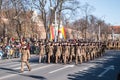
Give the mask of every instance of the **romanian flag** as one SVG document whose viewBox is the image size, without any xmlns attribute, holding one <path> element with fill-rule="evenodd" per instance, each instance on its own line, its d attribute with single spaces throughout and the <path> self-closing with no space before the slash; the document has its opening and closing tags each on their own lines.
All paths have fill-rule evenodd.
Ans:
<svg viewBox="0 0 120 80">
<path fill-rule="evenodd" d="M 66 39 L 66 31 L 64 27 L 61 27 L 59 30 L 59 34 L 62 34 L 62 38 Z"/>
<path fill-rule="evenodd" d="M 50 40 L 53 40 L 55 36 L 54 31 L 54 27 L 52 26 L 50 26 Z"/>
</svg>

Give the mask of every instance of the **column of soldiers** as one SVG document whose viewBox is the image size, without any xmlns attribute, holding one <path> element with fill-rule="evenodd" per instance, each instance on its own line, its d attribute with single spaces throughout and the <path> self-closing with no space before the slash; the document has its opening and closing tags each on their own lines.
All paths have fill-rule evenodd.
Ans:
<svg viewBox="0 0 120 80">
<path fill-rule="evenodd" d="M 115 49 L 119 50 L 120 48 L 120 41 L 109 41 L 105 43 L 107 44 L 106 45 L 109 50 L 114 49 Z"/>
<path fill-rule="evenodd" d="M 41 42 L 39 44 L 40 48 L 39 57 L 39 62 L 42 63 L 40 62 L 55 63 L 63 63 L 65 64 L 75 62 L 75 64 L 86 62 L 94 59 L 98 57 L 100 57 L 104 54 L 106 46 L 106 44 L 101 42 L 100 43 L 98 42 L 80 42 L 78 41 L 74 42 L 70 42 L 66 41 L 64 42 L 49 42 L 45 43 Z"/>
</svg>

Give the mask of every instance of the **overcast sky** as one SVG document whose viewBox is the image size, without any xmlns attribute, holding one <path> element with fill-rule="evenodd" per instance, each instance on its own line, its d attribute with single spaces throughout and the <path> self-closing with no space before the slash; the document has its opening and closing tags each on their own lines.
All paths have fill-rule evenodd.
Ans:
<svg viewBox="0 0 120 80">
<path fill-rule="evenodd" d="M 120 0 L 80 0 L 81 2 L 81 4 L 83 4 L 87 2 L 89 4 L 95 8 L 95 10 L 91 13 L 93 14 L 97 17 L 102 19 L 105 20 L 106 23 L 110 23 L 112 25 L 120 25 Z"/>
</svg>

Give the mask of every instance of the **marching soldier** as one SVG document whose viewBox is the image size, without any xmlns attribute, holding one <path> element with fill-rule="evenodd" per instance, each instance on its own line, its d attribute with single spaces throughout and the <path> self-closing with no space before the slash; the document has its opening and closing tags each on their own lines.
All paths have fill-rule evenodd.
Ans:
<svg viewBox="0 0 120 80">
<path fill-rule="evenodd" d="M 110 49 L 113 49 L 114 47 L 114 42 L 111 42 L 110 45 Z"/>
<path fill-rule="evenodd" d="M 87 60 L 86 53 L 85 49 L 86 50 L 85 44 L 81 43 L 81 53 L 83 60 L 82 58 L 82 62 L 84 59 L 85 63 Z"/>
<path fill-rule="evenodd" d="M 92 50 L 91 54 L 92 60 L 95 59 L 96 51 L 95 43 L 92 43 L 92 47 L 91 45 Z"/>
<path fill-rule="evenodd" d="M 62 49 L 61 54 L 61 55 L 62 62 L 64 62 L 64 58 L 65 48 L 65 43 L 63 41 L 61 44 Z"/>
<path fill-rule="evenodd" d="M 75 45 L 72 43 L 70 46 L 70 64 L 72 61 L 73 57 L 75 57 Z"/>
<path fill-rule="evenodd" d="M 102 56 L 105 52 L 106 46 L 105 42 L 103 43 L 102 44 L 102 51 L 101 49 L 102 52 Z"/>
<path fill-rule="evenodd" d="M 116 49 L 119 49 L 119 41 L 117 41 L 116 44 Z"/>
<path fill-rule="evenodd" d="M 110 49 L 110 41 L 108 41 L 107 44 L 107 49 Z"/>
<path fill-rule="evenodd" d="M 90 51 L 88 43 L 85 44 L 85 49 L 87 61 L 91 60 L 90 59 Z"/>
<path fill-rule="evenodd" d="M 62 48 L 60 43 L 55 44 L 58 45 L 56 47 L 57 49 L 55 55 L 55 63 L 58 63 L 58 58 L 60 61 L 61 56 L 61 52 Z"/>
<path fill-rule="evenodd" d="M 106 43 L 107 49 L 110 49 L 110 42 L 108 40 Z"/>
<path fill-rule="evenodd" d="M 21 58 L 21 72 L 25 71 L 24 70 L 24 62 L 26 64 L 30 72 L 31 70 L 31 68 L 29 64 L 30 54 L 29 50 L 27 49 L 27 45 L 23 45 L 21 49 L 21 55 L 22 53 Z"/>
<path fill-rule="evenodd" d="M 120 49 L 120 41 L 118 41 L 118 49 Z"/>
<path fill-rule="evenodd" d="M 101 44 L 100 42 L 98 52 L 99 52 L 99 56 L 100 58 L 103 54 L 104 49 L 102 43 Z"/>
<path fill-rule="evenodd" d="M 82 63 L 82 59 L 81 48 L 77 42 L 76 45 L 76 53 L 75 58 L 76 56 L 75 63 L 78 64 L 79 59 L 81 64 Z"/>
<path fill-rule="evenodd" d="M 88 60 L 92 60 L 93 59 L 93 55 L 92 50 L 93 52 L 92 43 L 90 41 L 89 46 L 89 55 L 90 59 Z"/>
<path fill-rule="evenodd" d="M 48 45 L 48 63 L 50 63 L 51 59 L 52 56 L 53 58 L 53 44 L 49 42 Z"/>
<path fill-rule="evenodd" d="M 100 57 L 101 55 L 101 44 L 100 43 L 96 43 L 97 55 L 97 57 Z"/>
<path fill-rule="evenodd" d="M 65 65 L 67 61 L 68 63 L 69 57 L 70 52 L 69 54 L 70 50 L 69 52 L 70 48 L 70 47 L 69 43 L 66 42 L 64 47 L 63 58 L 64 63 Z"/>
<path fill-rule="evenodd" d="M 41 61 L 45 61 L 46 58 L 45 53 L 45 45 L 42 43 L 40 43 L 40 48 L 39 59 L 39 63 L 41 63 Z"/>
<path fill-rule="evenodd" d="M 99 56 L 98 50 L 99 48 L 97 41 L 95 44 L 95 50 L 96 54 L 95 52 L 95 58 L 98 58 Z"/>
</svg>

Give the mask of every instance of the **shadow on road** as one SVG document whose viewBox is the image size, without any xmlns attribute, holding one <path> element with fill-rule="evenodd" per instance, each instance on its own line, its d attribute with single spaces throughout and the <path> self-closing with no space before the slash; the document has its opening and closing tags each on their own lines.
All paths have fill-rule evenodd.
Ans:
<svg viewBox="0 0 120 80">
<path fill-rule="evenodd" d="M 97 78 L 94 79 L 95 76 L 96 78 L 96 75 L 95 73 L 92 73 L 96 70 L 93 68 L 89 68 L 89 70 L 80 71 L 73 74 L 69 74 L 68 77 L 69 80 L 99 80 Z M 93 78 L 89 78 L 92 77 L 93 77 Z"/>
<path fill-rule="evenodd" d="M 95 60 L 91 61 L 85 64 L 96 64 L 96 66 L 92 67 L 89 68 L 85 70 L 79 71 L 73 74 L 68 74 L 68 79 L 71 80 L 117 80 L 118 74 L 120 71 L 120 57 L 119 59 L 120 55 L 120 51 L 115 51 L 117 52 L 112 53 L 114 52 L 111 53 L 109 52 L 106 54 L 101 58 L 99 58 Z M 109 73 L 107 73 L 101 77 L 98 77 L 98 75 L 102 73 L 105 69 L 107 67 L 111 65 L 114 65 L 115 69 L 116 70 L 111 70 L 107 72 Z M 119 78 L 118 80 L 120 80 Z M 120 74 L 119 75 L 120 77 Z"/>
<path fill-rule="evenodd" d="M 43 80 L 48 80 L 46 78 L 41 76 L 35 75 L 31 75 L 19 74 L 22 76 L 29 77 L 34 79 Z"/>
<path fill-rule="evenodd" d="M 17 70 L 12 69 L 8 68 L 6 68 L 0 67 L 1 70 L 5 70 L 14 72 L 19 73 L 19 71 Z"/>
</svg>

